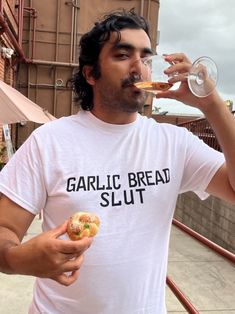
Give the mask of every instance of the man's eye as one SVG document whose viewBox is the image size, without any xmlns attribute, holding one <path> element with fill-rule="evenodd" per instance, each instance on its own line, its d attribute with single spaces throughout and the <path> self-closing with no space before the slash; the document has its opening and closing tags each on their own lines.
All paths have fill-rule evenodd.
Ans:
<svg viewBox="0 0 235 314">
<path fill-rule="evenodd" d="M 124 60 L 129 58 L 129 55 L 125 53 L 121 53 L 117 55 L 116 54 L 116 58 L 121 59 L 119 60 Z"/>
</svg>

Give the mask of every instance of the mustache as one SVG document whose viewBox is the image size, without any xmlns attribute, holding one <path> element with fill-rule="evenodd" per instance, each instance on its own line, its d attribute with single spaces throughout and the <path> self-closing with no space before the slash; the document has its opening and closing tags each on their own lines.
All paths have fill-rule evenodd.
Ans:
<svg viewBox="0 0 235 314">
<path fill-rule="evenodd" d="M 127 78 L 123 80 L 121 86 L 124 87 L 124 88 L 134 84 L 135 83 L 136 83 L 142 80 L 142 76 L 138 74 L 134 74 L 136 75 L 132 75 Z"/>
</svg>

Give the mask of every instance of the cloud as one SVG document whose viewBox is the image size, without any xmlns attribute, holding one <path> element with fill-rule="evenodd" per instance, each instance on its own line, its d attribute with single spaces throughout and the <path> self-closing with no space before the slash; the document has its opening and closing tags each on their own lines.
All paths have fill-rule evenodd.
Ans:
<svg viewBox="0 0 235 314">
<path fill-rule="evenodd" d="M 235 42 L 234 38 L 235 32 L 235 20 L 234 16 L 235 0 L 196 0 L 198 1 L 190 0 L 185 1 L 179 0 L 160 0 L 159 23 L 158 27 L 160 31 L 160 35 L 159 46 L 157 47 L 158 53 L 185 52 L 192 61 L 201 56 L 207 55 L 214 59 L 218 67 L 219 74 L 218 89 L 226 100 L 230 96 L 235 103 L 235 67 L 234 63 L 235 55 Z"/>
</svg>

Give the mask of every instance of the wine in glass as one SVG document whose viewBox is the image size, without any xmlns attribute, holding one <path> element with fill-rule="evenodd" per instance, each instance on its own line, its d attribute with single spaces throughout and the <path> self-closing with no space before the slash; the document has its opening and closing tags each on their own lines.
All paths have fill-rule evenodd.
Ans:
<svg viewBox="0 0 235 314">
<path fill-rule="evenodd" d="M 209 95 L 214 89 L 217 83 L 217 67 L 215 63 L 211 58 L 205 56 L 199 58 L 193 63 L 189 73 L 186 74 L 189 87 L 191 91 L 195 96 L 200 97 L 205 97 Z M 146 91 L 151 93 L 156 94 L 160 91 L 165 91 L 171 88 L 174 85 L 168 82 L 169 76 L 164 73 L 164 70 L 169 67 L 169 63 L 165 60 L 164 56 L 158 55 L 154 55 L 142 59 L 143 65 L 148 72 L 147 73 L 148 80 L 141 82 L 135 83 L 135 86 Z M 176 72 L 173 76 L 178 75 Z"/>
<path fill-rule="evenodd" d="M 144 68 L 143 71 L 147 71 L 147 73 L 145 72 L 147 74 L 148 80 L 140 82 L 135 83 L 134 85 L 139 88 L 144 90 L 150 93 L 156 94 L 159 91 L 164 91 L 169 89 L 174 85 L 168 82 L 169 78 L 169 76 L 164 73 L 164 71 L 168 66 L 169 68 L 169 63 L 165 60 L 163 56 L 159 55 L 154 55 L 152 56 L 146 57 L 141 59 Z"/>
</svg>

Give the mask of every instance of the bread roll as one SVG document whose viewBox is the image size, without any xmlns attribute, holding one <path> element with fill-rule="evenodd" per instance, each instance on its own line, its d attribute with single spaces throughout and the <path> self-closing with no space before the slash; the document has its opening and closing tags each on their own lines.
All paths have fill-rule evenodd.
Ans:
<svg viewBox="0 0 235 314">
<path fill-rule="evenodd" d="M 99 231 L 100 221 L 99 217 L 96 215 L 92 213 L 86 212 L 77 212 L 70 217 L 69 220 L 67 228 L 67 233 L 70 239 L 76 241 L 74 240 L 79 240 L 85 237 L 94 237 L 97 233 Z"/>
</svg>

